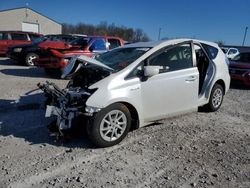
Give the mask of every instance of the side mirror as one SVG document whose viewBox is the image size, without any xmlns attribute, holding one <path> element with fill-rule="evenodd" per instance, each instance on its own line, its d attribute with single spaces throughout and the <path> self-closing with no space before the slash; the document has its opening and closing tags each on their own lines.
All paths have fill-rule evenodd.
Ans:
<svg viewBox="0 0 250 188">
<path fill-rule="evenodd" d="M 160 70 L 160 66 L 144 66 L 144 76 L 147 77 L 151 77 L 155 75 L 159 74 Z"/>
</svg>

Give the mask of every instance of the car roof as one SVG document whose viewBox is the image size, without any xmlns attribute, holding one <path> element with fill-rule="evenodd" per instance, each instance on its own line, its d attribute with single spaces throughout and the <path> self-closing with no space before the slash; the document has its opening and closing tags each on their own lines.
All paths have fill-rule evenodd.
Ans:
<svg viewBox="0 0 250 188">
<path fill-rule="evenodd" d="M 33 32 L 19 31 L 0 31 L 0 32 L 4 33 L 2 32 L 9 33 L 19 33 L 30 34 L 43 35 L 38 33 Z"/>
<path fill-rule="evenodd" d="M 152 48 L 158 46 L 167 46 L 174 45 L 179 43 L 191 41 L 195 42 L 202 43 L 212 46 L 217 47 L 218 49 L 218 45 L 216 43 L 205 41 L 194 39 L 173 39 L 169 40 L 154 41 L 146 42 L 139 42 L 130 44 L 123 46 L 123 48 L 130 47 L 148 47 Z"/>
</svg>

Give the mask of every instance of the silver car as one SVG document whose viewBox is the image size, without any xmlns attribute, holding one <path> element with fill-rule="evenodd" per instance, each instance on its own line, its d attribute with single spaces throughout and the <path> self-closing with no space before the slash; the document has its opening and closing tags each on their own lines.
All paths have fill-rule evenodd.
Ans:
<svg viewBox="0 0 250 188">
<path fill-rule="evenodd" d="M 193 111 L 197 111 L 198 107 L 202 107 L 208 111 L 217 111 L 221 106 L 225 93 L 229 90 L 230 78 L 225 55 L 217 44 L 209 42 L 189 39 L 178 39 L 164 41 L 135 43 L 118 48 L 92 59 L 85 56 L 77 56 L 73 58 L 65 69 L 63 77 L 67 77 L 71 78 L 66 89 L 59 89 L 55 84 L 51 83 L 39 84 L 39 87 L 45 92 L 48 97 L 46 115 L 48 117 L 54 115 L 58 118 L 56 125 L 61 135 L 64 131 L 71 128 L 75 118 L 83 116 L 86 121 L 78 124 L 81 126 L 86 123 L 89 137 L 94 144 L 99 147 L 105 147 L 114 145 L 122 141 L 130 129 L 144 126 L 161 119 L 187 113 Z"/>
</svg>

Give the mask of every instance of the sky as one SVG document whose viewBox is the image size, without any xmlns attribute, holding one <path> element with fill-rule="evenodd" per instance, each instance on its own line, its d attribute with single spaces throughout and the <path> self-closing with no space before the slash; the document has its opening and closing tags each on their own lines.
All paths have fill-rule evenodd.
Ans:
<svg viewBox="0 0 250 188">
<path fill-rule="evenodd" d="M 141 28 L 149 36 L 151 40 L 157 40 L 160 27 L 161 29 L 160 38 L 193 38 L 211 41 L 222 41 L 226 44 L 231 45 L 242 45 L 246 26 L 250 28 L 250 0 L 104 0 L 29 0 L 0 0 L 0 10 L 27 6 L 55 20 L 60 23 L 69 23 L 76 24 L 80 22 L 96 25 L 103 21 L 107 21 L 108 25 L 114 23 L 115 25 L 135 28 Z M 250 46 L 250 29 L 248 29 L 246 37 L 245 45 Z"/>
</svg>

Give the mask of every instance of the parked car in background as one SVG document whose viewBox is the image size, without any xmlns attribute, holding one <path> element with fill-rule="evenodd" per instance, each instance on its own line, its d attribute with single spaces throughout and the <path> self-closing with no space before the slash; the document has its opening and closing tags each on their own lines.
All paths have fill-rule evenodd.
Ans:
<svg viewBox="0 0 250 188">
<path fill-rule="evenodd" d="M 245 52 L 241 53 L 236 56 L 231 60 L 230 59 L 229 66 L 229 70 L 232 81 L 234 81 L 242 83 L 245 85 L 250 86 L 250 50 L 249 52 Z"/>
<path fill-rule="evenodd" d="M 50 74 L 53 73 L 57 73 L 61 74 L 63 69 L 66 67 L 71 57 L 77 55 L 84 55 L 89 57 L 93 57 L 99 54 L 103 53 L 120 46 L 124 45 L 124 40 L 118 37 L 108 36 L 89 36 L 85 37 L 82 37 L 77 39 L 73 41 L 68 44 L 62 43 L 64 42 L 58 43 L 52 43 L 49 41 L 44 42 L 38 45 L 43 49 L 46 50 L 46 53 L 43 53 L 39 58 L 34 61 L 35 65 L 39 67 L 44 68 L 46 72 Z"/>
<path fill-rule="evenodd" d="M 48 41 L 54 45 L 54 46 L 59 43 L 60 45 L 62 41 L 64 43 L 62 44 L 68 43 L 80 37 L 81 36 L 75 35 L 64 35 L 58 34 L 60 35 L 46 35 L 42 37 L 34 39 L 31 44 L 26 44 L 11 46 L 7 52 L 7 56 L 11 59 L 16 61 L 20 63 L 24 63 L 29 66 L 33 66 L 34 65 L 33 61 L 41 56 L 41 54 L 47 53 L 47 51 L 40 47 L 39 44 L 46 42 L 47 45 Z"/>
<path fill-rule="evenodd" d="M 50 41 L 62 41 L 68 43 L 69 43 L 74 40 L 83 36 L 87 36 L 86 35 L 70 34 L 55 34 L 51 35 L 45 35 L 46 38 Z"/>
<path fill-rule="evenodd" d="M 220 108 L 224 96 L 228 90 L 230 85 L 230 78 L 227 64 L 224 62 L 227 60 L 224 54 L 217 44 L 209 42 L 189 39 L 178 39 L 165 41 L 135 43 L 118 48 L 102 54 L 95 58 L 90 58 L 83 55 L 72 58 L 65 69 L 63 76 L 71 78 L 66 88 L 62 90 L 53 83 L 38 84 L 48 97 L 47 104 L 46 116 L 49 117 L 53 115 L 57 116 L 56 124 L 59 134 L 63 134 L 73 126 L 75 118 L 82 116 L 88 122 L 76 124 L 80 126 L 86 125 L 89 137 L 96 146 L 101 147 L 105 147 L 114 145 L 120 142 L 126 135 L 131 127 L 136 128 L 144 126 L 161 119 L 197 110 L 199 106 L 203 106 L 208 111 L 216 111 Z"/>
<path fill-rule="evenodd" d="M 239 49 L 234 47 L 221 47 L 222 50 L 225 54 L 228 59 L 232 59 L 233 58 L 240 53 Z"/>
<path fill-rule="evenodd" d="M 31 32 L 13 31 L 0 31 L 0 56 L 6 56 L 6 53 L 9 47 L 11 47 L 15 45 L 24 44 L 31 44 L 33 40 L 34 40 L 42 36 L 41 34 Z"/>
</svg>

